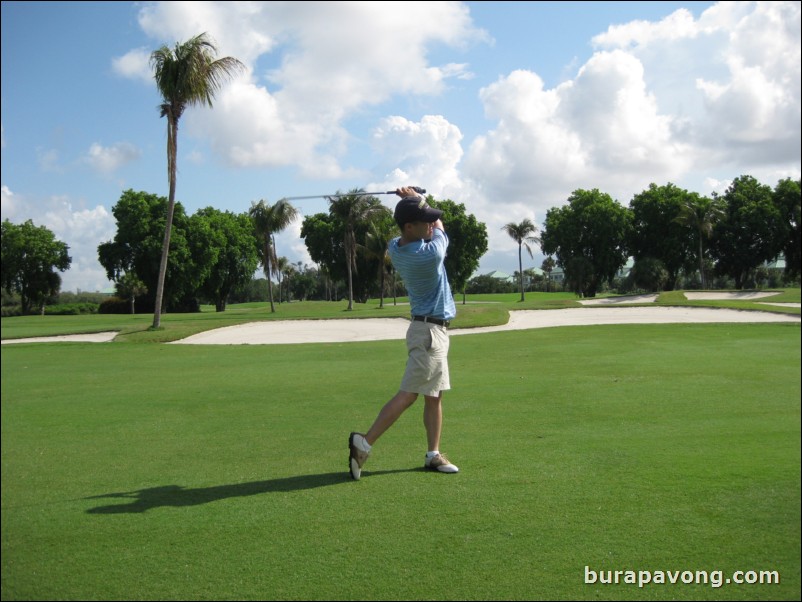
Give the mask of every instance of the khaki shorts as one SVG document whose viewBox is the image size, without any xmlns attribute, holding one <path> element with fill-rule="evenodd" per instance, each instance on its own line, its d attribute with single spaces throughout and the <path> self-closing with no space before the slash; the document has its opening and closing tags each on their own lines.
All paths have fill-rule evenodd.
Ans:
<svg viewBox="0 0 802 602">
<path fill-rule="evenodd" d="M 446 328 L 433 324 L 416 321 L 412 321 L 407 331 L 406 338 L 408 353 L 408 359 L 400 390 L 435 397 L 442 391 L 450 389 L 448 362 L 449 338 Z"/>
</svg>

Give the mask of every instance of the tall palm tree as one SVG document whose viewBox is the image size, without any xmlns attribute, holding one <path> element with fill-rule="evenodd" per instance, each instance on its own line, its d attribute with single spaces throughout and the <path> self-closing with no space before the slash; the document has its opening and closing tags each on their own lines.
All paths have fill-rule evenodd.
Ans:
<svg viewBox="0 0 802 602">
<path fill-rule="evenodd" d="M 166 219 L 165 232 L 156 293 L 153 328 L 159 328 L 175 200 L 178 123 L 185 109 L 189 106 L 198 105 L 212 107 L 212 100 L 226 79 L 245 67 L 239 60 L 229 57 L 214 60 L 217 50 L 214 44 L 203 33 L 175 46 L 174 51 L 164 45 L 151 54 L 150 60 L 157 86 L 163 100 L 160 106 L 160 117 L 167 117 L 167 158 L 169 189 L 168 209 Z"/>
<path fill-rule="evenodd" d="M 278 261 L 275 248 L 274 234 L 283 230 L 293 222 L 299 215 L 298 210 L 282 198 L 273 205 L 267 204 L 263 199 L 256 203 L 252 203 L 249 213 L 260 241 L 261 259 L 268 282 L 269 297 L 271 308 L 271 312 L 275 312 L 272 288 L 271 274 L 278 274 Z"/>
<path fill-rule="evenodd" d="M 330 205 L 330 213 L 341 221 L 345 225 L 344 243 L 348 281 L 348 287 L 349 301 L 347 311 L 353 310 L 353 280 L 352 275 L 356 268 L 356 255 L 357 245 L 355 233 L 357 226 L 371 220 L 374 216 L 384 212 L 390 212 L 387 208 L 378 203 L 375 197 L 355 194 L 364 191 L 360 190 L 352 190 L 350 195 L 328 198 Z"/>
<path fill-rule="evenodd" d="M 528 218 L 523 220 L 520 224 L 509 223 L 501 228 L 505 232 L 518 243 L 519 270 L 518 270 L 521 295 L 521 301 L 525 300 L 523 277 L 522 258 L 522 248 L 526 249 L 531 258 L 533 254 L 529 244 L 540 243 L 540 239 L 533 235 L 538 230 Z"/>
<path fill-rule="evenodd" d="M 711 236 L 715 224 L 723 218 L 725 211 L 717 199 L 711 199 L 707 197 L 701 197 L 694 193 L 687 196 L 681 205 L 680 212 L 675 221 L 696 231 L 699 241 L 699 248 L 698 252 L 701 289 L 705 288 L 703 240 Z"/>
</svg>

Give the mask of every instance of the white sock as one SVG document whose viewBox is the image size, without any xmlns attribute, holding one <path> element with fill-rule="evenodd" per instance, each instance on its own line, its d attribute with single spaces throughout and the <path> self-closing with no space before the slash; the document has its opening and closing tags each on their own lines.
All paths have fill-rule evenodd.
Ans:
<svg viewBox="0 0 802 602">
<path fill-rule="evenodd" d="M 357 447 L 368 454 L 371 451 L 372 447 L 363 436 L 354 437 L 354 441 Z"/>
<path fill-rule="evenodd" d="M 432 458 L 438 455 L 439 455 L 439 451 L 435 450 L 433 451 L 428 451 L 426 455 L 427 458 Z"/>
</svg>

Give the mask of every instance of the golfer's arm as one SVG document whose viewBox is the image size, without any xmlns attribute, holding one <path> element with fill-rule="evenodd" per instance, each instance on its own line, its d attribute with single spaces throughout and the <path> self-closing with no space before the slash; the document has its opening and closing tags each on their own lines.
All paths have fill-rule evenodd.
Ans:
<svg viewBox="0 0 802 602">
<path fill-rule="evenodd" d="M 445 229 L 443 224 L 441 220 L 439 219 L 433 223 L 433 227 L 441 230 L 445 233 Z"/>
</svg>

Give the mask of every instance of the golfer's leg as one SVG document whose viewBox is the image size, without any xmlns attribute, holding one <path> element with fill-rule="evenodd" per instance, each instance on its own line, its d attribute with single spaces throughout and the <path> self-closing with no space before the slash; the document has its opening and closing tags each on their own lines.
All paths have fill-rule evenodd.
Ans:
<svg viewBox="0 0 802 602">
<path fill-rule="evenodd" d="M 440 438 L 442 426 L 442 407 L 441 403 L 442 395 L 441 391 L 437 397 L 425 396 L 425 405 L 423 415 L 423 419 L 427 435 L 428 451 L 432 451 L 439 450 Z"/>
<path fill-rule="evenodd" d="M 405 410 L 411 406 L 418 397 L 418 393 L 412 393 L 400 390 L 392 399 L 387 402 L 380 412 L 370 429 L 365 436 L 368 444 L 372 446 L 375 442 L 401 415 Z"/>
</svg>

